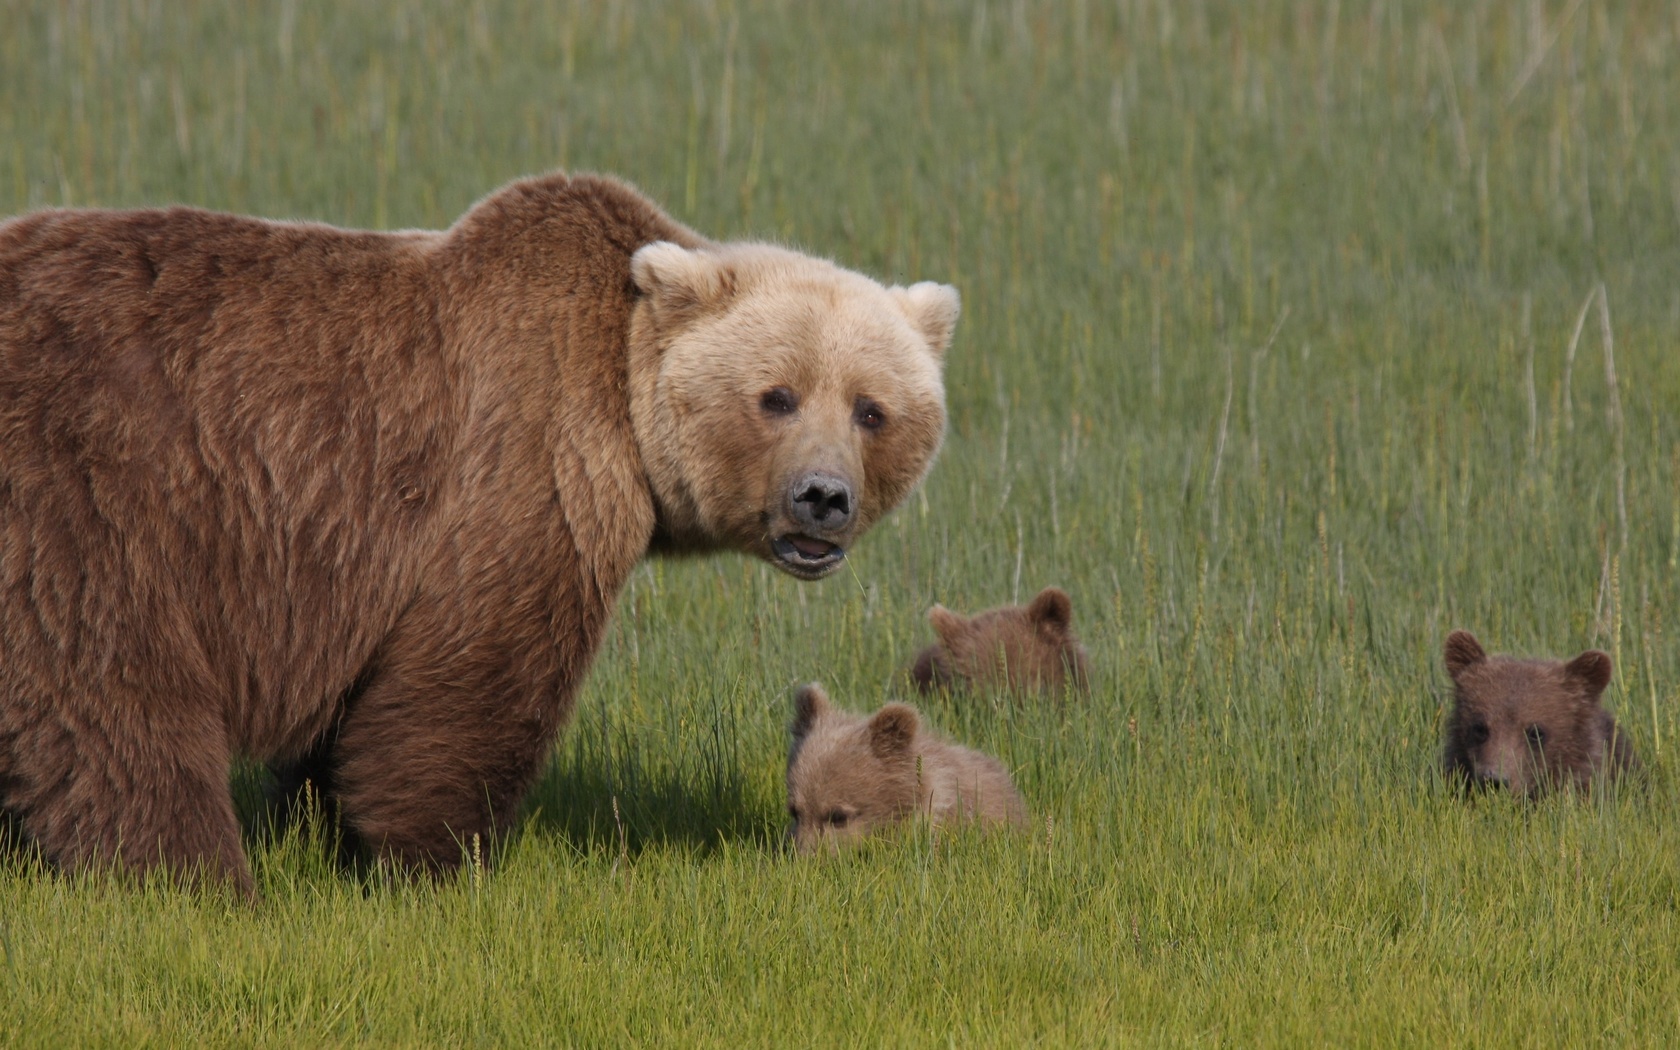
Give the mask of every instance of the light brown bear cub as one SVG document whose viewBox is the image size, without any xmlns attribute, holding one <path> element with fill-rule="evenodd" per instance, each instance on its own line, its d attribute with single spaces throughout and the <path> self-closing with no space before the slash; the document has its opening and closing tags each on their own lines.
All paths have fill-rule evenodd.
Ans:
<svg viewBox="0 0 1680 1050">
<path fill-rule="evenodd" d="M 891 702 L 869 717 L 835 709 L 821 686 L 812 682 L 797 690 L 787 777 L 791 834 L 795 847 L 806 854 L 824 846 L 854 841 L 882 827 L 919 814 L 937 825 L 972 820 L 996 824 L 1023 825 L 1027 818 L 1025 806 L 1005 767 L 995 758 L 944 740 L 923 728 L 914 707 Z"/>
<path fill-rule="evenodd" d="M 940 641 L 921 652 L 910 671 L 913 683 L 924 695 L 938 688 L 1005 689 L 1017 692 L 1059 692 L 1069 687 L 1082 692 L 1089 690 L 1088 659 L 1073 630 L 1071 598 L 1058 587 L 1046 587 L 1027 606 L 1006 606 L 967 617 L 936 604 L 929 610 L 929 619 Z"/>
<path fill-rule="evenodd" d="M 1450 634 L 1444 646 L 1445 664 L 1454 684 L 1455 703 L 1447 724 L 1444 762 L 1448 773 L 1470 785 L 1506 788 L 1517 796 L 1532 797 L 1569 783 L 1584 791 L 1599 773 L 1611 778 L 1637 765 L 1632 746 L 1599 701 L 1612 676 L 1612 659 L 1602 651 L 1588 650 L 1569 661 L 1521 659 L 1487 655 L 1472 633 L 1458 629 Z"/>
</svg>

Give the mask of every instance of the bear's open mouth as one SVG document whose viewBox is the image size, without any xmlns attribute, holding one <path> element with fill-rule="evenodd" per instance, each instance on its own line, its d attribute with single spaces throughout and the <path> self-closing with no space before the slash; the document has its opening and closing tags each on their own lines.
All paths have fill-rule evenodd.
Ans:
<svg viewBox="0 0 1680 1050">
<path fill-rule="evenodd" d="M 840 547 L 831 543 L 799 534 L 788 534 L 771 540 L 771 549 L 778 563 L 787 570 L 798 576 L 814 579 L 832 572 L 845 559 L 845 551 Z"/>
</svg>

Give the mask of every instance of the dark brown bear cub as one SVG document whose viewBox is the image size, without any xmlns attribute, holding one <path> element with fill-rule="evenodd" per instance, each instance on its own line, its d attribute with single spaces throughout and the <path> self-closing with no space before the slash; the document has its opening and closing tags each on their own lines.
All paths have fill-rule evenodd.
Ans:
<svg viewBox="0 0 1680 1050">
<path fill-rule="evenodd" d="M 1088 690 L 1087 657 L 1073 630 L 1071 598 L 1058 587 L 1046 587 L 1027 606 L 1006 606 L 967 617 L 935 604 L 929 611 L 929 619 L 940 641 L 921 652 L 910 671 L 913 684 L 924 694 L 939 688 L 1006 689 L 1015 692 L 1049 691 L 1058 693 L 1069 686 L 1080 691 Z"/>
<path fill-rule="evenodd" d="M 1633 749 L 1609 712 L 1600 706 L 1600 696 L 1611 680 L 1613 662 L 1606 653 L 1590 649 L 1569 661 L 1521 659 L 1487 655 L 1473 634 L 1459 629 L 1450 634 L 1444 646 L 1445 664 L 1454 684 L 1455 703 L 1447 724 L 1444 761 L 1447 772 L 1470 785 L 1506 788 L 1516 795 L 1530 798 L 1569 784 L 1586 791 L 1596 775 L 1611 778 L 1636 766 Z"/>
</svg>

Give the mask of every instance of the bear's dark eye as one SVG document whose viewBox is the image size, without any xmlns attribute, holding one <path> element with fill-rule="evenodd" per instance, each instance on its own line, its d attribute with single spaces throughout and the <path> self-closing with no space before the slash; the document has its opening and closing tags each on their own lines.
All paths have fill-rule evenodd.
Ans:
<svg viewBox="0 0 1680 1050">
<path fill-rule="evenodd" d="M 765 391 L 760 398 L 761 409 L 770 416 L 787 416 L 797 410 L 799 403 L 798 396 L 789 388 L 778 386 Z"/>
<path fill-rule="evenodd" d="M 834 811 L 828 814 L 827 820 L 830 825 L 837 828 L 843 827 L 849 822 L 849 817 L 846 813 L 839 811 Z"/>
<path fill-rule="evenodd" d="M 1525 734 L 1531 747 L 1540 747 L 1545 743 L 1546 735 L 1544 728 L 1538 724 L 1532 724 L 1525 729 Z"/>
<path fill-rule="evenodd" d="M 1471 745 L 1479 745 L 1486 742 L 1490 735 L 1488 725 L 1484 722 L 1475 722 L 1469 726 L 1467 736 Z"/>
<path fill-rule="evenodd" d="M 799 819 L 799 811 L 797 807 L 790 805 L 788 808 L 788 814 L 793 821 L 797 823 Z"/>
<path fill-rule="evenodd" d="M 879 404 L 872 399 L 865 397 L 858 397 L 854 404 L 854 419 L 859 426 L 869 430 L 879 429 L 885 423 L 885 413 Z"/>
</svg>

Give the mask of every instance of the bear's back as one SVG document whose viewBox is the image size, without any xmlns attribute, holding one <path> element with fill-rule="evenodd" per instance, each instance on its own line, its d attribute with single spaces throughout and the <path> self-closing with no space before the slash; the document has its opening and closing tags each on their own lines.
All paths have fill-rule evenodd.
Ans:
<svg viewBox="0 0 1680 1050">
<path fill-rule="evenodd" d="M 182 704 L 261 708 L 294 712 L 299 696 L 332 688 L 363 662 L 399 607 L 406 552 L 391 539 L 420 519 L 399 492 L 431 483 L 454 436 L 433 277 L 425 257 L 440 235 L 367 233 L 173 208 L 136 211 L 70 210 L 38 213 L 0 225 L 0 613 L 0 639 L 11 658 L 0 688 L 14 697 L 88 687 L 116 659 L 132 666 L 144 692 L 176 695 Z M 235 738 L 287 736 L 290 715 L 236 727 Z M 311 622 L 332 631 L 335 645 L 302 637 Z M 319 731 L 312 722 L 292 725 L 293 735 Z"/>
<path fill-rule="evenodd" d="M 918 742 L 924 778 L 928 785 L 927 809 L 936 822 L 953 819 L 1021 825 L 1026 821 L 1025 805 L 1005 766 L 995 757 L 926 733 Z"/>
</svg>

